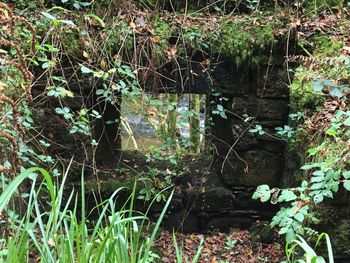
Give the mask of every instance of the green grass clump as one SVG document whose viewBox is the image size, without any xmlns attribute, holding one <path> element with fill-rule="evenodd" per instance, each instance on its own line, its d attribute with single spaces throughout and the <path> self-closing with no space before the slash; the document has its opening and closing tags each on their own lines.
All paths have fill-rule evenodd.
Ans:
<svg viewBox="0 0 350 263">
<path fill-rule="evenodd" d="M 41 262 L 48 262 L 53 263 L 62 262 L 67 263 L 72 262 L 101 262 L 138 263 L 155 262 L 159 257 L 151 249 L 161 222 L 171 199 L 171 194 L 156 223 L 153 227 L 147 217 L 148 209 L 145 214 L 135 211 L 133 206 L 135 195 L 135 191 L 130 195 L 129 199 L 120 210 L 116 210 L 116 197 L 121 189 L 115 190 L 111 197 L 94 209 L 99 210 L 99 218 L 94 222 L 89 222 L 85 209 L 85 196 L 84 179 L 83 175 L 79 194 L 72 191 L 68 198 L 64 195 L 67 172 L 63 177 L 60 185 L 55 185 L 46 171 L 40 168 L 31 168 L 16 177 L 5 189 L 0 197 L 0 213 L 8 209 L 8 205 L 11 199 L 18 190 L 19 185 L 28 178 L 32 178 L 32 185 L 27 202 L 27 210 L 23 217 L 10 222 L 6 229 L 12 234 L 0 241 L 1 250 L 0 257 L 0 262 L 31 262 L 33 256 Z M 46 186 L 49 190 L 50 198 L 49 204 L 42 207 L 41 192 Z M 36 187 L 38 180 L 34 173 L 38 172 L 44 176 L 45 182 Z M 78 213 L 78 207 L 82 209 Z M 148 236 L 145 236 L 147 230 Z"/>
</svg>

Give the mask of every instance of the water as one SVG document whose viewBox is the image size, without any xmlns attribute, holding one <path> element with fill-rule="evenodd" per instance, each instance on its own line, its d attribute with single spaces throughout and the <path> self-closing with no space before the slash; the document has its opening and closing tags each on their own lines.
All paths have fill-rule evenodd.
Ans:
<svg viewBox="0 0 350 263">
<path fill-rule="evenodd" d="M 122 115 L 125 121 L 125 125 L 130 127 L 122 127 L 122 145 L 123 149 L 135 149 L 135 144 L 133 143 L 132 136 L 129 135 L 131 130 L 139 149 L 144 149 L 152 145 L 156 146 L 160 146 L 162 143 L 157 136 L 156 132 L 156 128 L 150 123 L 148 119 L 145 115 L 130 111 L 124 111 L 122 107 Z M 187 115 L 189 102 L 189 95 L 187 94 L 179 96 L 177 108 L 178 117 L 177 118 L 177 127 L 180 133 L 183 138 L 189 138 L 189 124 Z M 200 120 L 201 142 L 203 139 L 204 130 L 205 122 L 205 113 L 201 111 L 200 116 Z M 166 95 L 164 94 L 159 97 L 163 102 L 163 109 L 166 113 L 167 102 L 166 104 Z M 153 123 L 159 124 L 159 119 L 156 113 L 155 116 L 151 117 Z M 126 130 L 130 128 L 129 133 Z"/>
</svg>

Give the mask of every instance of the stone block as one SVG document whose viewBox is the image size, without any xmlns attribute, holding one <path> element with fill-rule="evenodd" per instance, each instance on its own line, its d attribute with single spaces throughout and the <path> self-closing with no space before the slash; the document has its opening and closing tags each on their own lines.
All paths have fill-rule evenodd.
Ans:
<svg viewBox="0 0 350 263">
<path fill-rule="evenodd" d="M 248 152 L 238 153 L 239 157 L 232 153 L 232 157 L 228 158 L 224 166 L 222 174 L 222 179 L 224 183 L 230 186 L 245 186 L 256 187 L 261 184 L 267 184 L 271 186 L 276 186 L 282 174 L 284 166 L 284 161 L 283 157 L 276 154 L 269 153 L 264 151 L 246 151 Z"/>
<path fill-rule="evenodd" d="M 243 96 L 248 94 L 250 86 L 250 78 L 248 72 L 238 72 L 234 69 L 232 65 L 228 63 L 222 63 L 217 65 L 213 71 L 213 85 L 214 89 L 219 90 L 222 94 L 239 96 Z"/>
<path fill-rule="evenodd" d="M 214 187 L 212 188 L 195 188 L 187 191 L 186 193 L 188 202 L 188 207 L 193 211 L 198 211 L 217 212 L 226 211 L 229 209 L 233 208 L 233 202 L 235 197 L 231 190 L 227 189 L 223 187 Z"/>
<path fill-rule="evenodd" d="M 264 98 L 288 98 L 289 94 L 288 81 L 288 75 L 286 69 L 279 67 L 272 67 L 267 74 L 267 69 L 262 69 L 259 77 L 257 91 L 257 96 Z"/>
<path fill-rule="evenodd" d="M 238 97 L 233 98 L 232 105 L 231 109 L 233 113 L 243 116 L 245 114 L 252 117 L 257 117 L 257 119 L 266 120 L 286 120 L 288 114 L 289 108 L 287 100 L 260 99 L 254 96 L 250 96 L 246 98 Z"/>
<path fill-rule="evenodd" d="M 165 217 L 163 221 L 163 226 L 170 231 L 174 230 L 186 233 L 192 233 L 201 231 L 200 226 L 200 222 L 198 217 L 196 214 L 188 212 L 184 210 L 182 210 L 177 212 L 172 213 L 168 213 Z"/>
</svg>

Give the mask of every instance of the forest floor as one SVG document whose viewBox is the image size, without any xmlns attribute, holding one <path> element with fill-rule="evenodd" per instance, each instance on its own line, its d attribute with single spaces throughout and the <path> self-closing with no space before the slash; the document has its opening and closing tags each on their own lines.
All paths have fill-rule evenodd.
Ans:
<svg viewBox="0 0 350 263">
<path fill-rule="evenodd" d="M 199 263 L 209 262 L 210 263 L 229 263 L 272 262 L 282 262 L 284 253 L 282 244 L 276 242 L 269 244 L 264 244 L 254 240 L 249 231 L 245 230 L 239 230 L 228 233 L 219 232 L 205 235 L 201 234 L 176 234 L 178 246 L 183 248 L 183 254 L 184 262 L 190 262 L 195 256 L 198 250 L 200 244 L 200 240 L 203 240 L 203 246 L 200 255 Z M 155 245 L 155 247 L 161 254 L 160 262 L 169 263 L 177 262 L 176 257 L 176 251 L 174 247 L 173 235 L 167 231 L 162 231 Z"/>
</svg>

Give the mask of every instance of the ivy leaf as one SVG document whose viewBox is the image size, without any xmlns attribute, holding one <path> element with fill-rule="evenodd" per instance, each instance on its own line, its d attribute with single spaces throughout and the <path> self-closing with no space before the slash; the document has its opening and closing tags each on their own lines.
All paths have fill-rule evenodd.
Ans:
<svg viewBox="0 0 350 263">
<path fill-rule="evenodd" d="M 258 186 L 252 197 L 254 199 L 260 199 L 262 203 L 263 202 L 267 202 L 270 199 L 271 195 L 270 189 L 268 185 L 262 185 Z"/>
</svg>

